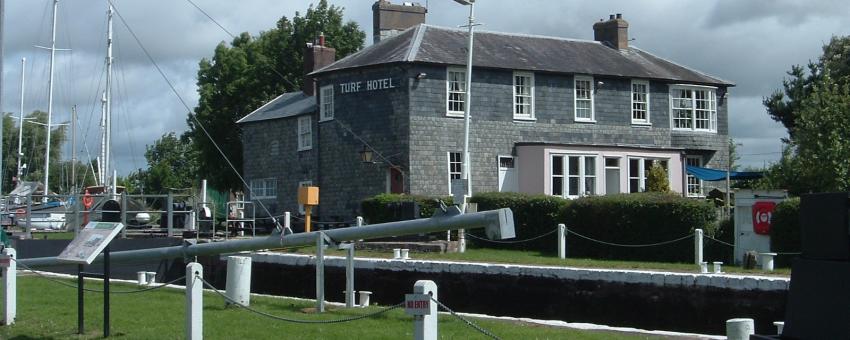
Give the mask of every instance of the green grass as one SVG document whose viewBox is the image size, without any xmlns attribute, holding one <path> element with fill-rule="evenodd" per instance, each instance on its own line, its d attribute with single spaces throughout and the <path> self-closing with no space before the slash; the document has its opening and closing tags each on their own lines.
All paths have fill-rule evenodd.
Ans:
<svg viewBox="0 0 850 340">
<path fill-rule="evenodd" d="M 348 323 L 313 325 L 295 324 L 272 320 L 237 308 L 225 308 L 221 297 L 212 292 L 204 292 L 204 338 L 210 339 L 412 339 L 412 319 L 401 310 L 394 310 L 379 316 Z M 76 290 L 53 283 L 41 277 L 23 275 L 18 278 L 18 314 L 16 324 L 9 326 L 0 326 L 0 339 L 89 339 L 102 337 L 102 293 L 86 293 L 86 334 L 76 335 Z M 185 295 L 183 291 L 165 288 L 149 292 L 111 296 L 111 331 L 113 336 L 122 339 L 180 339 L 185 337 L 184 322 Z M 482 327 L 505 339 L 660 339 L 664 337 L 595 331 L 584 331 L 504 321 L 474 320 Z M 303 309 L 313 307 L 314 303 L 287 299 L 254 296 L 251 300 L 251 307 L 276 315 L 300 319 L 335 319 L 365 314 L 381 307 L 347 309 L 332 307 L 322 315 L 303 313 Z M 449 315 L 441 315 L 439 321 L 440 337 L 447 339 L 481 339 L 485 337 Z M 113 284 L 113 289 L 130 290 L 135 286 L 124 284 Z M 87 288 L 101 288 L 100 283 L 88 281 Z"/>
<path fill-rule="evenodd" d="M 693 273 L 700 271 L 695 264 L 687 263 L 646 262 L 585 259 L 575 258 L 559 259 L 556 255 L 543 253 L 536 251 L 506 250 L 483 248 L 467 248 L 466 253 L 410 253 L 411 258 L 422 260 L 433 260 L 479 262 L 514 264 L 609 269 L 650 270 Z M 786 276 L 790 275 L 790 268 L 778 268 L 772 272 L 766 272 L 758 269 L 750 270 L 735 266 L 723 265 L 723 271 L 729 273 Z M 354 256 L 366 258 L 392 258 L 392 251 L 357 250 Z M 315 254 L 315 246 L 292 249 L 284 249 L 279 251 L 287 253 Z M 328 249 L 325 255 L 345 256 L 345 252 L 334 249 Z"/>
<path fill-rule="evenodd" d="M 70 240 L 75 237 L 75 233 L 71 231 L 72 232 L 38 232 L 32 231 L 32 239 L 39 240 L 39 239 L 56 240 Z"/>
</svg>

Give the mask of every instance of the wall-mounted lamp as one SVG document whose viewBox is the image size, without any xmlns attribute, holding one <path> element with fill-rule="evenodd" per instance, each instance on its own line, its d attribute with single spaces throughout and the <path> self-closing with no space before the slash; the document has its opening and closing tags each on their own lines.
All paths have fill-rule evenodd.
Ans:
<svg viewBox="0 0 850 340">
<path fill-rule="evenodd" d="M 604 88 L 602 87 L 606 84 L 602 81 L 597 81 L 595 85 L 593 90 L 594 94 L 597 93 L 600 88 Z"/>
<path fill-rule="evenodd" d="M 422 72 L 418 74 L 415 77 L 416 80 L 420 80 L 425 78 L 427 77 L 427 73 Z"/>
<path fill-rule="evenodd" d="M 361 151 L 359 151 L 362 163 L 374 163 L 373 156 L 373 151 L 368 148 L 368 147 L 364 145 Z"/>
<path fill-rule="evenodd" d="M 727 96 L 728 92 L 726 87 L 719 87 L 716 92 L 717 97 L 718 101 L 718 104 L 723 104 Z"/>
</svg>

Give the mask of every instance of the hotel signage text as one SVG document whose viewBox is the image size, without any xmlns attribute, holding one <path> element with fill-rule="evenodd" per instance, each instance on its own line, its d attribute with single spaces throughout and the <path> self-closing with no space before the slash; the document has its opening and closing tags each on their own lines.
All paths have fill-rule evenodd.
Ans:
<svg viewBox="0 0 850 340">
<path fill-rule="evenodd" d="M 389 89 L 396 88 L 398 83 L 391 78 L 384 78 L 382 79 L 377 79 L 342 83 L 339 86 L 339 92 L 342 94 L 353 93 L 365 91 L 371 91 Z"/>
</svg>

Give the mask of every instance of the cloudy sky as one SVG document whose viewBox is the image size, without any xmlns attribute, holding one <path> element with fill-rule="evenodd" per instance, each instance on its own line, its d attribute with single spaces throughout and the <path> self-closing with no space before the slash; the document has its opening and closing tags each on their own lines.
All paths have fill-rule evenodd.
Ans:
<svg viewBox="0 0 850 340">
<path fill-rule="evenodd" d="M 839 0 L 798 1 L 786 0 L 730 0 L 708 1 L 656 0 L 631 1 L 479 0 L 475 13 L 484 30 L 535 34 L 592 40 L 592 23 L 612 13 L 621 13 L 629 21 L 632 44 L 660 56 L 737 83 L 730 93 L 729 106 L 731 135 L 739 143 L 743 166 L 759 167 L 778 158 L 785 129 L 768 118 L 760 99 L 779 88 L 786 71 L 794 64 L 804 64 L 820 55 L 822 45 L 834 35 L 850 35 L 850 2 Z M 185 131 L 187 111 L 131 38 L 126 27 L 116 18 L 115 56 L 114 125 L 118 133 L 114 140 L 114 157 L 120 174 L 145 166 L 144 147 L 165 133 Z M 71 48 L 70 52 L 57 52 L 54 121 L 69 121 L 71 107 L 77 104 L 81 158 L 94 157 L 99 151 L 98 121 L 100 116 L 99 94 L 103 89 L 106 23 L 106 0 L 62 0 L 59 4 L 57 48 Z M 114 0 L 118 10 L 189 105 L 194 108 L 198 97 L 195 86 L 198 61 L 210 55 L 220 41 L 230 41 L 230 37 L 187 1 L 167 0 Z M 46 110 L 49 53 L 32 45 L 50 45 L 51 0 L 6 0 L 4 71 L 1 110 L 17 114 L 20 110 L 21 58 L 27 58 L 24 111 Z M 312 0 L 247 0 L 237 1 L 193 0 L 231 32 L 248 32 L 255 34 L 271 28 L 281 16 L 293 17 L 296 11 L 304 12 Z M 467 10 L 451 0 L 428 0 L 428 24 L 454 27 L 466 22 Z M 346 19 L 357 22 L 367 34 L 367 44 L 371 42 L 371 0 L 329 0 L 333 4 L 344 7 Z M 70 147 L 65 147 L 65 158 L 70 158 Z"/>
</svg>

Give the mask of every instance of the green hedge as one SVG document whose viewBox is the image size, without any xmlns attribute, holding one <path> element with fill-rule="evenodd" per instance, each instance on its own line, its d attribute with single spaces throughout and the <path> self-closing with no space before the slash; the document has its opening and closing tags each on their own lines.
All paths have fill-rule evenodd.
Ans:
<svg viewBox="0 0 850 340">
<path fill-rule="evenodd" d="M 515 240 L 525 240 L 554 230 L 558 223 L 564 223 L 559 220 L 559 210 L 570 202 L 558 197 L 543 195 L 533 195 L 517 193 L 503 193 L 495 192 L 477 194 L 469 200 L 473 203 L 477 203 L 479 211 L 493 210 L 506 207 L 511 209 L 513 213 L 516 236 Z M 499 244 L 471 239 L 468 241 L 477 246 L 508 249 L 540 250 L 547 253 L 556 252 L 556 238 L 553 234 L 551 237 L 545 237 L 535 241 L 512 244 Z M 478 237 L 483 237 L 484 229 L 469 231 Z"/>
<path fill-rule="evenodd" d="M 370 224 L 375 224 L 396 221 L 397 219 L 393 216 L 391 211 L 386 206 L 391 203 L 404 202 L 417 202 L 420 207 L 420 217 L 431 217 L 439 204 L 438 200 L 442 200 L 446 205 L 452 205 L 452 197 L 438 197 L 440 198 L 413 195 L 399 194 L 380 194 L 366 199 L 361 202 L 361 210 L 363 218 Z"/>
<path fill-rule="evenodd" d="M 775 209 L 771 219 L 771 251 L 776 252 L 800 252 L 802 248 L 800 217 L 800 200 L 798 197 L 786 200 L 778 204 Z M 776 266 L 789 267 L 794 256 L 784 255 L 776 256 Z"/>
<path fill-rule="evenodd" d="M 562 209 L 562 220 L 566 222 L 568 229 L 590 238 L 618 244 L 653 244 L 672 240 L 692 233 L 695 228 L 700 228 L 710 235 L 714 235 L 716 214 L 714 207 L 704 201 L 684 198 L 675 194 L 655 193 L 639 193 L 604 196 L 585 197 L 576 200 Z M 681 262 L 693 262 L 693 243 L 692 238 L 670 244 L 648 247 L 624 247 L 604 245 L 589 241 L 574 235 L 568 235 L 568 256 L 585 258 L 650 261 Z"/>
</svg>

